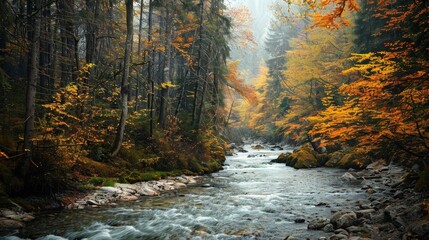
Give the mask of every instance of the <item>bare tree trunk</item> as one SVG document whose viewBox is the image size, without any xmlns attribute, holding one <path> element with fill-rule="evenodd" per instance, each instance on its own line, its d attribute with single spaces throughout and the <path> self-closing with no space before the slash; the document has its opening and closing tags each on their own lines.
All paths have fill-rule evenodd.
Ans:
<svg viewBox="0 0 429 240">
<path fill-rule="evenodd" d="M 38 78 L 39 69 L 38 62 L 40 51 L 40 31 L 41 23 L 40 14 L 41 0 L 34 0 L 35 12 L 33 12 L 33 0 L 28 0 L 27 3 L 28 11 L 32 16 L 33 14 L 34 22 L 30 20 L 28 22 L 29 26 L 33 26 L 28 35 L 29 40 L 31 44 L 31 50 L 29 56 L 28 77 L 26 95 L 25 115 L 24 136 L 24 151 L 26 152 L 23 163 L 22 163 L 20 172 L 23 177 L 27 175 L 32 157 L 32 151 L 34 132 L 35 108 L 36 87 Z"/>
<path fill-rule="evenodd" d="M 71 19 L 74 12 L 74 0 L 58 0 L 58 12 L 60 20 L 61 39 L 62 45 L 62 50 L 61 54 L 62 58 L 60 61 L 61 63 L 61 86 L 63 87 L 70 83 L 74 79 L 75 75 L 73 69 L 75 57 L 73 51 L 75 47 L 74 38 L 74 30 L 73 23 Z"/>
<path fill-rule="evenodd" d="M 152 76 L 152 70 L 153 62 L 155 57 L 152 40 L 152 27 L 153 21 L 152 17 L 153 11 L 153 1 L 151 0 L 149 2 L 149 6 L 148 27 L 148 42 L 151 46 L 150 52 L 151 52 L 147 71 L 148 77 L 148 81 L 150 84 L 150 91 L 148 94 L 148 106 L 150 113 L 150 131 L 149 135 L 151 139 L 153 136 L 154 120 L 153 122 L 154 114 L 154 103 L 155 97 L 154 99 L 155 91 L 155 85 L 154 80 Z"/>
<path fill-rule="evenodd" d="M 126 0 L 125 5 L 126 3 L 126 13 L 127 29 L 127 33 L 125 45 L 124 64 L 124 69 L 122 77 L 121 86 L 121 115 L 120 122 L 118 126 L 116 135 L 115 140 L 112 147 L 113 151 L 112 150 L 111 156 L 116 156 L 118 153 L 122 145 L 128 111 L 129 80 L 128 77 L 130 70 L 130 62 L 132 47 L 133 38 L 132 40 L 133 32 L 133 0 Z"/>
<path fill-rule="evenodd" d="M 143 20 L 144 0 L 141 0 L 140 5 L 139 25 L 138 42 L 137 54 L 140 58 L 142 56 L 141 49 L 142 40 Z M 136 82 L 135 97 L 135 109 L 133 110 L 138 111 L 139 109 L 139 98 L 141 86 L 141 82 L 142 72 L 143 71 L 137 70 Z M 144 58 L 141 59 L 144 61 Z"/>
<path fill-rule="evenodd" d="M 198 33 L 199 31 L 199 37 L 198 58 L 198 63 L 196 76 L 196 80 L 194 92 L 194 100 L 192 116 L 192 124 L 195 129 L 199 129 L 197 118 L 198 112 L 197 114 L 198 106 L 198 97 L 199 97 L 198 93 L 200 88 L 201 74 L 202 66 L 201 68 L 202 62 L 202 50 L 203 42 L 202 44 L 203 36 L 203 32 L 204 8 L 204 0 L 200 0 L 200 23 Z"/>
<path fill-rule="evenodd" d="M 171 45 L 172 27 L 171 29 L 172 22 L 172 18 L 170 6 L 174 5 L 174 1 L 172 3 L 167 1 L 166 5 L 165 36 L 165 40 L 166 50 L 164 64 L 164 76 L 163 83 L 171 81 L 172 66 L 171 61 L 171 54 L 172 50 Z M 159 123 L 161 128 L 165 128 L 165 124 L 168 108 L 168 99 L 169 86 L 161 86 L 161 100 L 160 104 Z"/>
</svg>

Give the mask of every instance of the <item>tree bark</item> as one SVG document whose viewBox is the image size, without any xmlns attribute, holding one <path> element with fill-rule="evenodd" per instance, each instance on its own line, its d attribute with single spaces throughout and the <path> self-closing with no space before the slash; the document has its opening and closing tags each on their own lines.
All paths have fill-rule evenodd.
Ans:
<svg viewBox="0 0 429 240">
<path fill-rule="evenodd" d="M 137 54 L 140 58 L 142 55 L 141 49 L 142 41 L 143 21 L 143 20 L 144 0 L 141 0 L 140 5 L 139 24 L 138 41 Z M 139 98 L 141 86 L 141 79 L 144 66 L 142 69 L 137 70 L 136 82 L 135 97 L 135 109 L 133 110 L 138 111 L 139 109 Z M 144 57 L 143 57 L 141 61 L 144 61 Z"/>
<path fill-rule="evenodd" d="M 31 29 L 28 34 L 28 38 L 31 45 L 31 50 L 29 56 L 28 76 L 26 93 L 26 97 L 24 131 L 24 150 L 26 153 L 21 168 L 20 174 L 24 177 L 27 175 L 30 165 L 32 158 L 32 151 L 34 132 L 35 108 L 35 99 L 37 90 L 36 89 L 38 78 L 39 68 L 38 63 L 40 51 L 40 31 L 41 23 L 40 14 L 41 0 L 28 0 L 27 2 L 28 12 L 33 15 L 34 21 L 28 19 L 28 25 Z M 33 9 L 33 2 L 35 7 Z"/>
<path fill-rule="evenodd" d="M 204 0 L 200 0 L 200 20 L 198 32 L 199 36 L 198 57 L 198 63 L 196 76 L 196 80 L 194 92 L 194 99 L 192 117 L 192 124 L 195 130 L 199 128 L 198 113 L 198 100 L 199 94 L 198 94 L 200 87 L 202 65 L 202 61 L 203 33 L 204 10 Z"/>
<path fill-rule="evenodd" d="M 149 137 L 151 138 L 153 137 L 154 121 L 153 122 L 154 114 L 154 105 L 155 85 L 154 80 L 152 76 L 152 70 L 153 62 L 155 57 L 152 40 L 152 25 L 153 21 L 152 17 L 153 9 L 153 2 L 154 1 L 150 0 L 149 3 L 148 27 L 148 42 L 151 46 L 150 53 L 150 57 L 147 70 L 148 81 L 150 85 L 150 90 L 148 94 L 148 107 L 150 114 L 149 118 L 150 116 Z"/>
<path fill-rule="evenodd" d="M 118 153 L 121 147 L 125 130 L 126 120 L 128 113 L 128 106 L 129 84 L 129 74 L 131 58 L 132 45 L 133 39 L 132 40 L 133 32 L 133 0 L 126 0 L 125 5 L 126 3 L 126 11 L 127 33 L 125 45 L 124 64 L 124 69 L 122 77 L 121 86 L 121 116 L 116 135 L 114 143 L 113 143 L 111 156 L 116 156 Z"/>
</svg>

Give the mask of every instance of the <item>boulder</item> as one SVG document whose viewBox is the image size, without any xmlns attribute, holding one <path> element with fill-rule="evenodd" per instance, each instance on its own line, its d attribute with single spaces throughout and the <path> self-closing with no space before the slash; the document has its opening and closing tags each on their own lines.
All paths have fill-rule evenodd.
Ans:
<svg viewBox="0 0 429 240">
<path fill-rule="evenodd" d="M 265 149 L 265 147 L 259 144 L 257 145 L 251 146 L 252 149 L 257 150 L 261 150 Z"/>
<path fill-rule="evenodd" d="M 115 187 L 111 187 L 105 186 L 104 187 L 100 187 L 100 191 L 101 190 L 108 193 L 114 193 L 119 194 L 123 192 L 119 189 Z"/>
<path fill-rule="evenodd" d="M 293 221 L 296 223 L 304 223 L 305 221 L 305 219 L 301 218 L 297 218 Z"/>
<path fill-rule="evenodd" d="M 305 144 L 300 147 L 287 157 L 286 161 L 286 165 L 289 166 L 299 169 L 304 168 L 313 168 L 318 166 L 318 161 L 316 157 L 317 153 L 313 149 L 310 144 Z"/>
<path fill-rule="evenodd" d="M 338 165 L 338 163 L 344 155 L 344 152 L 342 151 L 336 151 L 331 154 L 329 159 L 325 164 L 326 167 L 337 167 Z"/>
<path fill-rule="evenodd" d="M 378 160 L 373 162 L 369 164 L 366 168 L 369 170 L 371 170 L 376 171 L 381 169 L 387 165 L 385 160 L 384 159 L 380 159 Z"/>
<path fill-rule="evenodd" d="M 334 232 L 335 229 L 334 228 L 333 224 L 330 223 L 328 224 L 323 227 L 323 231 L 327 233 L 330 232 Z"/>
<path fill-rule="evenodd" d="M 351 152 L 338 151 L 333 153 L 332 152 L 330 159 L 326 162 L 325 166 L 330 167 L 340 168 L 347 169 L 351 168 L 354 169 L 361 169 L 368 165 L 370 161 L 369 157 L 361 153 Z"/>
<path fill-rule="evenodd" d="M 312 220 L 311 220 L 308 225 L 307 228 L 311 230 L 319 230 L 323 229 L 326 225 L 330 223 L 329 219 L 323 218 L 317 218 Z"/>
<path fill-rule="evenodd" d="M 340 211 L 336 213 L 331 217 L 330 222 L 337 228 L 346 228 L 351 226 L 356 222 L 357 218 L 357 216 L 355 212 L 351 211 Z"/>
<path fill-rule="evenodd" d="M 286 163 L 286 162 L 288 158 L 291 154 L 290 152 L 284 152 L 286 153 L 282 153 L 277 157 L 278 158 L 271 161 L 271 162 L 276 163 Z"/>
<path fill-rule="evenodd" d="M 348 172 L 344 173 L 340 178 L 341 180 L 349 182 L 357 182 L 358 180 L 354 175 Z"/>
</svg>

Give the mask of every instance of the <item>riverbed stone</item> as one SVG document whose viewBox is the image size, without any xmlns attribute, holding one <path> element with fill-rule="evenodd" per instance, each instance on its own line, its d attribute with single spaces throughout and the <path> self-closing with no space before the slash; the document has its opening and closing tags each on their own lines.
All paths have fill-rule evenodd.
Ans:
<svg viewBox="0 0 429 240">
<path fill-rule="evenodd" d="M 373 213 L 377 210 L 371 208 L 370 209 L 366 209 L 360 210 L 355 211 L 355 212 L 357 216 L 357 218 L 361 218 L 370 219 L 371 217 L 371 213 Z"/>
<path fill-rule="evenodd" d="M 318 166 L 318 161 L 316 157 L 317 154 L 311 146 L 310 144 L 304 144 L 287 157 L 286 164 L 288 166 L 289 166 L 293 167 L 297 169 L 306 168 L 313 168 Z"/>
<path fill-rule="evenodd" d="M 352 211 L 348 211 L 346 210 L 344 211 L 340 211 L 336 213 L 331 217 L 330 222 L 337 228 L 346 228 L 353 225 L 357 219 L 356 213 Z"/>
<path fill-rule="evenodd" d="M 332 236 L 328 239 L 331 240 L 339 240 L 348 239 L 348 236 L 344 234 L 336 234 Z"/>
<path fill-rule="evenodd" d="M 271 162 L 276 163 L 286 163 L 288 158 L 292 153 L 288 152 L 284 152 L 286 153 L 282 153 L 277 157 L 278 158 L 271 161 Z"/>
<path fill-rule="evenodd" d="M 323 227 L 323 231 L 328 233 L 329 232 L 334 232 L 335 228 L 334 230 L 334 225 L 330 223 L 328 224 L 327 224 Z"/>
<path fill-rule="evenodd" d="M 100 191 L 101 190 L 108 193 L 115 193 L 120 194 L 122 191 L 119 189 L 115 187 L 103 186 L 105 187 L 100 187 Z"/>
<path fill-rule="evenodd" d="M 330 223 L 329 219 L 323 218 L 317 218 L 312 220 L 311 220 L 308 225 L 307 228 L 311 230 L 319 230 L 323 229 L 326 225 Z"/>
<path fill-rule="evenodd" d="M 342 180 L 350 182 L 357 182 L 358 180 L 354 175 L 349 172 L 347 172 L 343 174 L 340 178 Z"/>
<path fill-rule="evenodd" d="M 24 224 L 20 221 L 15 220 L 7 218 L 1 217 L 0 218 L 0 229 L 15 229 L 24 227 Z"/>
</svg>

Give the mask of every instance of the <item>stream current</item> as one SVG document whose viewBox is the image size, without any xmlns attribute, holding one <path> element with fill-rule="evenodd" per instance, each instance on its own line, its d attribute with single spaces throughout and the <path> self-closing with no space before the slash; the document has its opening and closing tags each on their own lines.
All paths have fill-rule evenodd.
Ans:
<svg viewBox="0 0 429 240">
<path fill-rule="evenodd" d="M 307 223 L 295 223 L 296 219 L 312 220 L 317 217 L 329 218 L 334 210 L 354 208 L 357 201 L 365 199 L 365 195 L 360 186 L 340 181 L 343 170 L 323 168 L 295 170 L 282 164 L 270 163 L 270 160 L 275 159 L 283 151 L 259 150 L 252 150 L 250 145 L 245 145 L 246 153 L 239 153 L 226 159 L 224 170 L 202 178 L 201 183 L 171 192 L 167 192 L 155 197 L 144 197 L 136 202 L 120 202 L 115 206 L 105 206 L 98 208 L 41 213 L 16 236 L 5 237 L 11 240 L 28 238 L 41 240 L 72 239 L 106 240 L 111 239 L 282 239 L 290 235 L 299 238 L 316 239 L 321 236 L 330 236 L 325 232 L 307 230 Z"/>
</svg>

